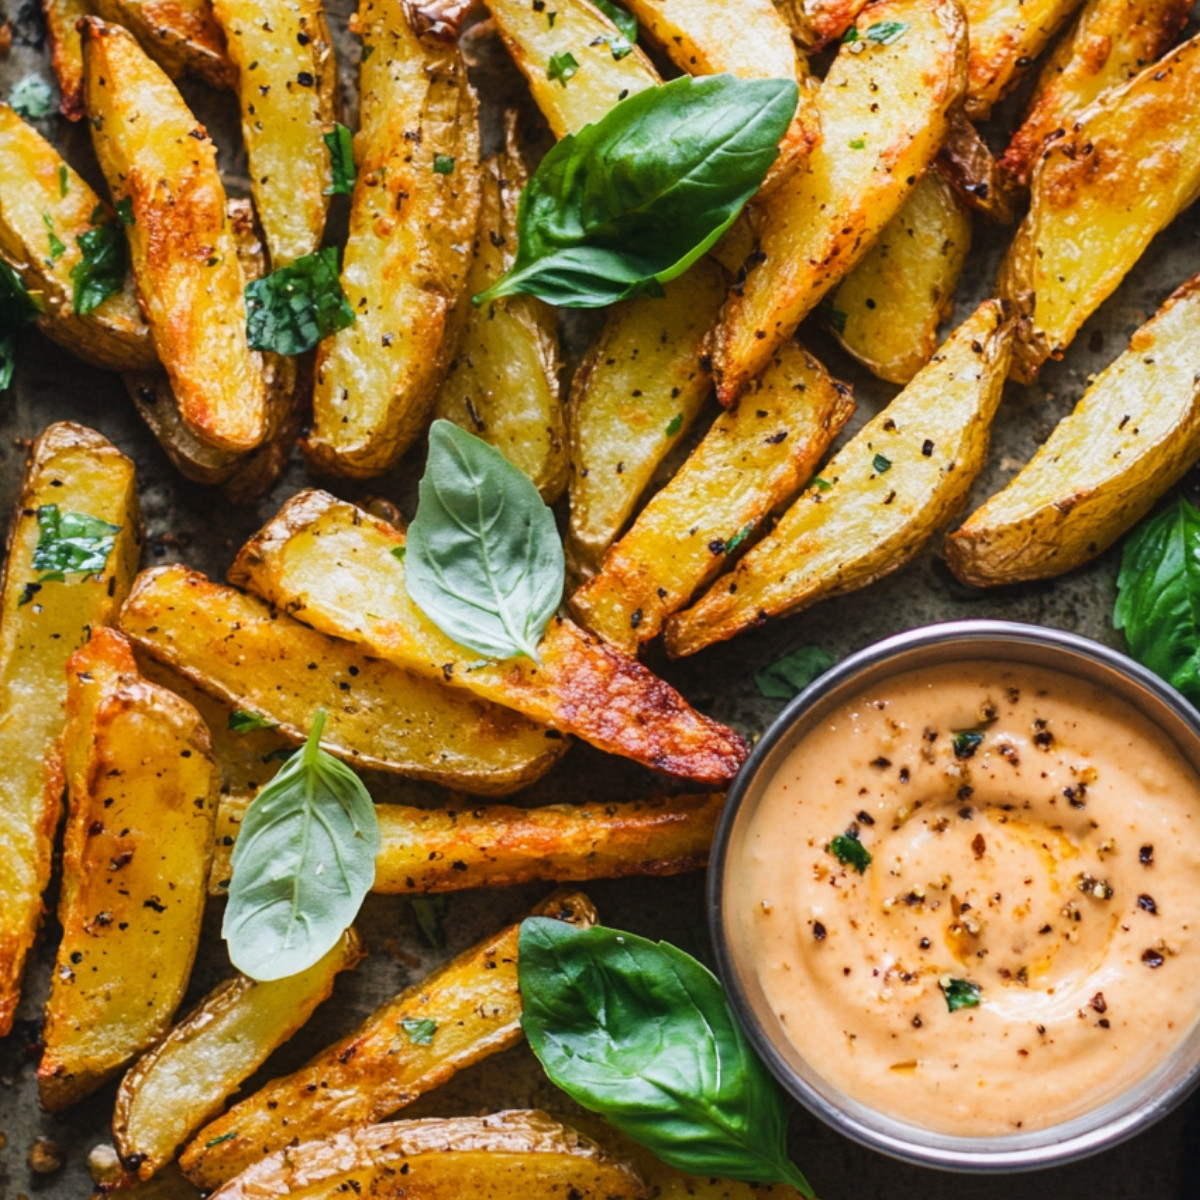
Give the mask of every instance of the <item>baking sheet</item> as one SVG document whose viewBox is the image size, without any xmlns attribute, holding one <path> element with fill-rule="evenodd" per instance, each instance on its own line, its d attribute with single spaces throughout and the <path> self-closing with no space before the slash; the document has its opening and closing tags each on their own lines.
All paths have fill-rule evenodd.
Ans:
<svg viewBox="0 0 1200 1200">
<path fill-rule="evenodd" d="M 935 544 L 908 567 L 868 589 L 753 632 L 676 664 L 654 651 L 649 662 L 701 709 L 752 736 L 764 729 L 782 705 L 757 695 L 753 673 L 799 645 L 820 644 L 840 657 L 888 634 L 935 620 L 995 616 L 1067 629 L 1119 646 L 1110 621 L 1118 556 L 1115 552 L 1058 581 L 984 593 L 961 586 L 937 559 Z M 100 430 L 137 462 L 147 530 L 146 566 L 181 560 L 220 579 L 241 542 L 308 480 L 297 456 L 273 492 L 252 509 L 232 510 L 214 492 L 179 477 L 135 413 L 117 377 L 82 365 L 32 331 L 21 336 L 16 384 L 0 401 L 0 510 L 6 518 L 17 492 L 28 441 L 52 420 L 73 419 Z M 796 1108 L 792 1123 L 792 1154 L 825 1200 L 1010 1200 L 1200 1200 L 1200 1096 L 1142 1136 L 1081 1164 L 1021 1177 L 964 1178 L 905 1166 L 860 1149 Z M 1180 282 L 1200 269 L 1200 207 L 1162 233 L 1118 291 L 1083 329 L 1063 362 L 1048 364 L 1035 388 L 1010 385 L 994 428 L 991 456 L 973 492 L 972 507 L 1004 484 L 1080 397 L 1088 378 L 1121 352 L 1129 336 Z M 79 1200 L 92 1189 L 85 1161 L 91 1148 L 108 1140 L 115 1083 L 60 1118 L 40 1113 L 36 1095 L 37 1031 L 59 929 L 49 915 L 32 961 L 14 1033 L 0 1043 L 0 1199 Z M 435 964 L 524 912 L 547 888 L 533 887 L 450 895 L 445 950 L 423 946 L 405 898 L 369 897 L 359 922 L 372 956 L 354 972 L 340 977 L 333 996 L 302 1032 L 280 1050 L 247 1087 L 293 1069 Z M 672 879 L 610 881 L 588 885 L 606 923 L 669 940 L 711 962 L 702 906 L 703 876 L 696 874 Z M 527 1048 L 519 1047 L 470 1069 L 402 1115 L 451 1115 L 533 1104 L 569 1115 L 570 1103 L 545 1080 Z M 633 797 L 661 786 L 649 772 L 577 744 L 559 766 L 520 798 L 539 803 Z M 248 194 L 232 96 L 185 82 L 184 94 L 220 144 L 222 168 L 230 194 Z M 0 96 L 32 70 L 51 78 L 37 3 L 9 1 L 15 36 L 12 52 L 0 62 Z M 899 390 L 870 377 L 817 329 L 805 328 L 804 341 L 835 375 L 853 384 L 859 405 L 851 433 Z M 977 220 L 974 245 L 958 295 L 955 322 L 988 295 L 1010 233 Z M 474 37 L 473 79 L 486 97 L 510 98 L 537 122 L 521 81 L 494 42 Z M 347 499 L 388 496 L 411 513 L 419 455 L 377 481 L 322 483 Z M 212 902 L 186 1006 L 231 971 L 219 935 L 220 904 Z M 52 115 L 38 125 L 95 186 L 100 184 L 86 129 Z M 330 5 L 347 115 L 355 111 L 351 65 L 359 53 L 345 27 L 352 5 L 335 0 Z M 50 1138 L 66 1152 L 65 1166 L 51 1176 L 34 1176 L 26 1160 L 36 1138 Z M 485 108 L 485 145 L 496 145 L 500 105 Z M 577 350 L 596 322 L 585 317 L 566 333 Z M 330 219 L 333 239 L 346 214 L 340 199 Z M 414 787 L 412 797 L 436 803 L 435 789 Z M 393 784 L 378 799 L 395 799 L 411 789 Z M 53 913 L 57 881 L 47 901 Z"/>
</svg>

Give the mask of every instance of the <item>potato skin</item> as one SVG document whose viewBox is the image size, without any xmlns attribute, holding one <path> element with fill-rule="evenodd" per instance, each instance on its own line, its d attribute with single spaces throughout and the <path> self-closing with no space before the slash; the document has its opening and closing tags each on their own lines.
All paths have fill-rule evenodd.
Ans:
<svg viewBox="0 0 1200 1200">
<path fill-rule="evenodd" d="M 51 52 L 51 63 L 60 91 L 60 113 L 70 121 L 78 121 L 84 114 L 82 90 L 83 84 L 83 66 L 81 40 L 76 27 L 78 20 L 92 11 L 87 0 L 41 0 Z"/>
<path fill-rule="evenodd" d="M 106 21 L 124 27 L 135 37 L 143 49 L 173 80 L 185 75 L 192 75 L 217 88 L 235 87 L 236 71 L 227 57 L 224 36 L 213 15 L 211 0 L 89 0 L 93 12 Z"/>
</svg>

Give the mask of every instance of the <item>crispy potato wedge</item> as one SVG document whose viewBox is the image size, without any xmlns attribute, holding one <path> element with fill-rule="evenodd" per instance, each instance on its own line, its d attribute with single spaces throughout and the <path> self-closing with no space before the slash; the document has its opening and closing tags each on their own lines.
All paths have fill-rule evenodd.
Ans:
<svg viewBox="0 0 1200 1200">
<path fill-rule="evenodd" d="M 306 1023 L 316 1008 L 331 994 L 337 974 L 354 967 L 366 954 L 353 927 L 318 962 L 301 973 L 273 982 L 258 982 L 240 974 L 221 984 L 126 1073 L 117 1095 L 113 1121 L 114 1138 L 126 1170 L 143 1181 L 172 1160 L 185 1141 L 207 1121 L 221 1112 L 225 1100 L 283 1043 Z"/>
<path fill-rule="evenodd" d="M 603 327 L 572 379 L 567 415 L 570 444 L 570 513 L 566 546 L 581 571 L 593 570 L 625 525 L 661 463 L 694 422 L 713 388 L 704 360 L 704 341 L 725 296 L 726 278 L 716 262 L 705 258 L 664 286 L 665 297 L 642 296 L 610 307 Z"/>
<path fill-rule="evenodd" d="M 371 654 L 419 674 L 446 681 L 494 703 L 503 704 L 564 733 L 574 733 L 602 749 L 665 772 L 708 784 L 720 784 L 733 777 L 746 755 L 746 744 L 737 733 L 694 711 L 676 691 L 644 667 L 590 636 L 564 617 L 551 620 L 539 645 L 540 664 L 525 658 L 486 663 L 450 639 L 418 609 L 407 593 L 403 563 L 391 551 L 405 539 L 395 528 L 326 493 L 311 491 L 295 495 L 272 521 L 244 546 L 230 572 L 230 579 L 320 631 L 356 642 Z"/>
<path fill-rule="evenodd" d="M 206 726 L 196 711 L 174 694 L 139 677 L 129 642 L 111 629 L 99 628 L 67 664 L 67 724 L 62 743 L 69 796 L 59 917 L 63 930 L 46 1009 L 45 1051 L 37 1074 L 42 1107 L 57 1112 L 87 1095 L 165 1032 L 184 993 L 198 944 L 211 856 L 218 781 Z"/>
<path fill-rule="evenodd" d="M 326 1049 L 294 1074 L 272 1081 L 201 1130 L 179 1160 L 186 1176 L 204 1190 L 218 1187 L 271 1152 L 295 1142 L 326 1136 L 348 1125 L 368 1124 L 391 1115 L 472 1063 L 517 1043 L 521 1038 L 517 959 L 519 922 L 472 947 L 376 1010 L 357 1030 Z M 585 894 L 574 892 L 553 895 L 535 909 L 535 914 L 559 918 L 585 927 L 595 923 L 596 911 Z M 404 1023 L 432 1018 L 438 1025 L 430 1041 L 413 1040 Z"/>
<path fill-rule="evenodd" d="M 343 1130 L 322 1141 L 312 1141 L 267 1157 L 219 1190 L 213 1200 L 266 1200 L 270 1198 L 331 1196 L 351 1191 L 381 1200 L 543 1200 L 568 1196 L 573 1200 L 643 1200 L 648 1194 L 637 1172 L 574 1131 L 540 1112 L 512 1110 L 481 1117 L 431 1118 Z"/>
<path fill-rule="evenodd" d="M 990 299 L 958 327 L 927 366 L 823 468 L 824 484 L 809 488 L 785 514 L 775 529 L 691 607 L 667 620 L 665 645 L 672 656 L 688 655 L 776 615 L 792 614 L 822 599 L 853 591 L 903 566 L 964 501 L 986 457 L 989 426 L 998 404 L 1011 359 L 1012 325 L 1001 302 Z"/>
<path fill-rule="evenodd" d="M 48 426 L 34 445 L 10 529 L 0 611 L 0 759 L 5 765 L 0 777 L 0 905 L 0 1037 L 9 1033 L 19 995 L 22 970 L 42 913 L 42 895 L 50 876 L 54 836 L 60 816 L 64 779 L 59 745 L 66 721 L 66 661 L 96 627 L 112 623 L 135 575 L 142 542 L 134 464 L 98 433 L 68 422 Z M 61 513 L 86 514 L 119 528 L 102 571 L 67 573 L 63 582 L 40 578 L 47 569 L 33 564 L 42 533 L 37 512 L 55 504 Z"/>
<path fill-rule="evenodd" d="M 1028 465 L 945 540 L 946 561 L 957 576 L 976 587 L 1052 577 L 1079 566 L 1107 548 L 1151 509 L 1157 499 L 1180 479 L 1200 454 L 1200 277 L 1193 277 L 1170 297 L 1156 315 L 1133 335 L 1128 350 L 1097 377 L 1071 414 L 1062 420 Z"/>
<path fill-rule="evenodd" d="M 667 617 L 681 608 L 725 567 L 729 555 L 764 526 L 767 518 L 794 498 L 854 411 L 850 389 L 832 380 L 818 361 L 793 342 L 786 342 L 735 409 L 723 412 L 671 481 L 650 500 L 626 535 L 607 554 L 602 571 L 571 596 L 571 609 L 585 627 L 631 655 L 659 633 Z"/>
<path fill-rule="evenodd" d="M 980 212 L 995 223 L 1007 225 L 1013 223 L 1020 190 L 1007 173 L 1001 170 L 990 149 L 962 110 L 958 109 L 951 112 L 945 138 L 934 165 L 944 179 L 972 209 Z"/>
<path fill-rule="evenodd" d="M 337 66 L 321 0 L 213 0 L 213 13 L 225 36 L 229 57 L 236 70 L 242 129 L 254 202 L 275 269 L 316 251 L 322 243 L 331 180 L 330 155 L 322 135 L 335 119 L 337 104 Z"/>
<path fill-rule="evenodd" d="M 799 44 L 809 50 L 818 50 L 841 37 L 866 5 L 866 0 L 774 0 L 776 8 L 789 27 L 793 36 Z"/>
<path fill-rule="evenodd" d="M 41 0 L 51 52 L 51 62 L 60 90 L 60 113 L 71 121 L 77 121 L 84 115 L 83 96 L 83 66 L 81 42 L 77 27 L 78 20 L 92 12 L 88 0 Z"/>
<path fill-rule="evenodd" d="M 1088 0 L 1070 32 L 1058 43 L 1043 68 L 1023 121 L 998 164 L 1019 186 L 1027 185 L 1037 158 L 1049 138 L 1065 136 L 1072 119 L 1110 88 L 1131 79 L 1147 64 L 1159 59 L 1174 43 L 1184 25 L 1191 6 L 1188 0 Z"/>
<path fill-rule="evenodd" d="M 938 327 L 953 311 L 955 292 L 971 241 L 971 220 L 965 204 L 934 169 L 924 174 L 902 207 L 864 257 L 837 288 L 826 320 L 843 347 L 878 377 L 899 384 L 908 383 L 931 358 L 938 345 Z"/>
<path fill-rule="evenodd" d="M 110 369 L 146 369 L 158 365 L 150 331 L 139 309 L 131 275 L 122 291 L 110 296 L 89 314 L 79 315 L 74 309 L 74 284 L 70 275 L 82 257 L 77 238 L 93 227 L 92 214 L 103 207 L 98 196 L 45 139 L 6 104 L 0 103 L 0 159 L 5 165 L 0 177 L 0 253 L 19 275 L 28 290 L 41 298 L 47 311 L 36 321 L 43 334 L 87 361 Z M 62 245 L 62 252 L 54 258 L 50 231 Z"/>
<path fill-rule="evenodd" d="M 142 572 L 121 614 L 121 629 L 140 649 L 163 662 L 230 707 L 250 712 L 271 723 L 292 745 L 303 743 L 318 707 L 328 712 L 322 748 L 353 764 L 431 780 L 478 794 L 505 794 L 541 776 L 564 752 L 566 741 L 516 713 L 430 679 L 381 661 L 352 643 L 327 636 L 271 610 L 267 605 L 179 565 Z"/>
<path fill-rule="evenodd" d="M 93 17 L 83 23 L 86 101 L 96 154 L 116 201 L 129 200 L 134 223 L 128 228 L 131 261 L 141 303 L 185 424 L 199 439 L 220 450 L 246 453 L 264 440 L 267 424 L 261 356 L 247 347 L 244 278 L 226 208 L 226 198 L 217 169 L 215 146 L 166 75 L 145 55 L 129 32 Z"/>
<path fill-rule="evenodd" d="M 1200 34 L 1120 87 L 1111 89 L 1076 119 L 1068 135 L 1049 146 L 1038 161 L 1031 182 L 1031 205 L 1006 255 L 998 281 L 998 295 L 1015 303 L 1022 318 L 1013 363 L 1014 377 L 1033 382 L 1046 358 L 1059 357 L 1083 323 L 1115 289 L 1156 234 L 1200 195 L 1200 86 Z"/>
<path fill-rule="evenodd" d="M 405 0 L 361 0 L 357 23 L 367 49 L 360 68 L 361 128 L 354 141 L 357 169 L 341 281 L 356 321 L 323 341 L 318 347 L 312 433 L 305 445 L 309 463 L 317 472 L 366 477 L 391 467 L 426 429 L 464 317 L 465 288 L 479 208 L 479 140 L 476 102 L 457 43 L 414 31 Z"/>
<path fill-rule="evenodd" d="M 946 129 L 947 113 L 961 97 L 965 83 L 966 26 L 956 0 L 880 0 L 858 15 L 859 41 L 842 46 L 816 98 L 822 140 L 804 163 L 763 201 L 756 214 L 761 227 L 758 261 L 730 294 L 713 334 L 713 366 L 721 402 L 730 405 L 819 301 L 851 269 L 897 212 L 938 150 Z M 880 43 L 869 36 L 870 29 L 892 21 L 906 26 L 901 37 Z"/>
<path fill-rule="evenodd" d="M 89 0 L 91 10 L 106 21 L 122 26 L 131 32 L 145 51 L 173 80 L 185 75 L 194 76 L 218 88 L 236 87 L 237 71 L 227 56 L 224 36 L 213 14 L 212 0 Z"/>
</svg>

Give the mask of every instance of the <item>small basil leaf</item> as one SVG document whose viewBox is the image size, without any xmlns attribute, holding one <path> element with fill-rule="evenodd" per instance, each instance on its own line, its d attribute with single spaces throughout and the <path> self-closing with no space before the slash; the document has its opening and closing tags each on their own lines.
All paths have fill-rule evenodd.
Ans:
<svg viewBox="0 0 1200 1200">
<path fill-rule="evenodd" d="M 891 469 L 892 463 L 886 456 L 880 453 L 875 453 L 873 460 L 873 465 L 874 471 L 878 474 L 882 474 Z"/>
<path fill-rule="evenodd" d="M 521 924 L 517 970 L 523 1006 L 522 1029 L 550 1079 L 584 1108 L 597 1112 L 669 1165 L 690 1174 L 756 1182 L 787 1183 L 811 1198 L 807 1182 L 786 1156 L 786 1108 L 781 1089 L 750 1047 L 731 1013 L 719 981 L 703 965 L 675 947 L 603 927 L 579 929 L 548 918 L 528 918 Z"/>
<path fill-rule="evenodd" d="M 250 348 L 289 355 L 303 354 L 328 335 L 353 323 L 355 315 L 346 298 L 338 276 L 337 248 L 329 247 L 314 254 L 306 255 L 246 286 L 247 335 Z"/>
<path fill-rule="evenodd" d="M 493 447 L 446 420 L 436 420 L 430 430 L 428 462 L 420 486 L 417 512 L 407 532 L 404 566 L 408 590 L 415 604 L 441 631 L 461 645 L 496 660 L 524 655 L 537 660 L 537 647 L 546 625 L 560 604 L 565 574 L 564 556 L 554 517 L 529 478 Z"/>
<path fill-rule="evenodd" d="M 561 139 L 545 157 L 521 196 L 518 211 L 518 250 L 512 267 L 491 289 L 473 298 L 476 304 L 519 292 L 533 293 L 552 304 L 571 307 L 595 307 L 655 289 L 682 273 L 717 241 L 758 188 L 778 153 L 778 143 L 793 118 L 799 93 L 795 81 L 782 79 L 741 79 L 720 75 L 702 78 L 683 77 L 620 101 L 599 121 Z"/>
<path fill-rule="evenodd" d="M 233 852 L 229 897 L 222 928 L 233 964 L 246 975 L 261 981 L 280 979 L 307 969 L 327 953 L 354 919 L 375 878 L 375 861 L 381 839 L 374 804 L 362 783 L 349 768 L 319 747 L 326 714 L 317 714 L 305 746 L 295 752 L 248 806 Z"/>
<path fill-rule="evenodd" d="M 324 192 L 328 195 L 343 194 L 352 195 L 356 174 L 351 131 L 345 126 L 336 122 L 333 130 L 323 135 L 323 139 L 330 153 L 331 186 Z"/>
<path fill-rule="evenodd" d="M 773 664 L 755 674 L 755 682 L 761 695 L 770 699 L 791 699 L 805 689 L 811 682 L 830 668 L 836 660 L 832 654 L 820 647 L 814 646 L 804 646 L 783 657 Z"/>
<path fill-rule="evenodd" d="M 258 730 L 269 730 L 277 728 L 276 724 L 248 710 L 236 709 L 229 713 L 227 725 L 228 730 L 235 733 L 242 734 Z"/>
<path fill-rule="evenodd" d="M 125 235 L 119 226 L 101 223 L 76 238 L 81 254 L 81 260 L 71 269 L 70 276 L 73 282 L 73 307 L 78 315 L 87 315 L 94 311 L 103 301 L 123 288 L 127 270 L 128 255 Z"/>
<path fill-rule="evenodd" d="M 443 922 L 449 908 L 449 902 L 447 896 L 436 894 L 434 895 L 419 895 L 410 897 L 410 906 L 420 934 L 425 944 L 434 949 L 444 949 L 447 943 Z"/>
<path fill-rule="evenodd" d="M 401 1027 L 407 1035 L 410 1044 L 426 1046 L 431 1044 L 437 1029 L 437 1021 L 427 1018 L 422 1019 L 410 1018 L 400 1020 Z"/>
<path fill-rule="evenodd" d="M 981 986 L 968 980 L 946 976 L 939 981 L 939 985 L 944 995 L 949 1011 L 953 1012 L 965 1008 L 978 1007 L 981 1002 Z"/>
<path fill-rule="evenodd" d="M 569 80 L 578 72 L 580 65 L 576 58 L 568 51 L 551 55 L 547 68 L 547 79 L 553 81 L 557 80 L 565 89 Z"/>
<path fill-rule="evenodd" d="M 35 571 L 43 572 L 40 582 L 52 580 L 63 581 L 65 573 L 96 573 L 104 569 L 121 528 L 85 513 L 63 511 L 55 504 L 41 506 L 37 511 L 39 538 L 33 554 L 32 566 Z"/>
<path fill-rule="evenodd" d="M 637 18 L 626 10 L 610 0 L 593 0 L 595 6 L 609 18 L 628 42 L 632 44 L 637 41 L 639 29 Z"/>
<path fill-rule="evenodd" d="M 24 76 L 13 88 L 9 96 L 9 103 L 13 110 L 22 117 L 28 119 L 39 119 L 48 115 L 54 106 L 54 98 L 52 89 L 42 78 L 34 74 Z"/>
<path fill-rule="evenodd" d="M 834 837 L 826 849 L 843 864 L 851 867 L 861 876 L 872 861 L 873 857 L 859 841 L 857 834 L 849 832 Z"/>
<path fill-rule="evenodd" d="M 890 45 L 899 40 L 910 29 L 907 23 L 893 20 L 875 23 L 866 30 L 866 38 L 881 45 Z"/>
</svg>

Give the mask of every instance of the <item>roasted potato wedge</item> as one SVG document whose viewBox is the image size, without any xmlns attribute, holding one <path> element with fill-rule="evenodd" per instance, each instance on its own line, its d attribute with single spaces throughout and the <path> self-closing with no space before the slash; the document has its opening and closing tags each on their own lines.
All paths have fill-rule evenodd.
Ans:
<svg viewBox="0 0 1200 1200">
<path fill-rule="evenodd" d="M 636 1172 L 566 1126 L 537 1111 L 512 1110 L 481 1117 L 431 1118 L 343 1130 L 323 1141 L 308 1142 L 266 1158 L 220 1189 L 213 1200 L 266 1200 L 273 1197 L 328 1196 L 352 1192 L 383 1200 L 543 1200 L 567 1196 L 574 1200 L 644 1200 L 648 1193 Z"/>
<path fill-rule="evenodd" d="M 44 334 L 85 360 L 110 369 L 147 369 L 158 365 L 150 331 L 139 309 L 131 275 L 122 291 L 108 297 L 86 316 L 75 312 L 73 271 L 83 257 L 77 239 L 94 227 L 93 214 L 104 213 L 98 196 L 45 139 L 6 104 L 0 103 L 0 158 L 5 168 L 0 174 L 0 253 L 19 275 L 28 290 L 42 299 L 46 311 L 36 322 Z M 57 255 L 51 232 L 62 246 Z"/>
<path fill-rule="evenodd" d="M 956 0 L 879 0 L 858 16 L 859 40 L 842 46 L 816 98 L 822 139 L 807 160 L 763 201 L 756 216 L 760 224 L 759 259 L 727 299 L 713 336 L 713 369 L 721 402 L 730 405 L 825 294 L 845 276 L 901 207 L 942 143 L 949 109 L 961 98 L 965 84 L 967 29 Z M 893 22 L 904 27 L 901 36 L 878 41 L 870 36 L 871 29 Z"/>
<path fill-rule="evenodd" d="M 896 383 L 907 384 L 930 359 L 938 346 L 938 327 L 953 311 L 955 292 L 971 241 L 971 220 L 965 204 L 934 169 L 924 174 L 903 206 L 865 256 L 837 288 L 826 320 L 844 348 L 878 377 Z"/>
<path fill-rule="evenodd" d="M 39 1095 L 44 1108 L 57 1112 L 87 1095 L 165 1032 L 184 993 L 198 944 L 211 856 L 218 781 L 206 728 L 198 713 L 174 694 L 139 677 L 129 642 L 110 628 L 98 628 L 67 664 L 67 716 L 63 754 L 69 796 L 59 917 L 63 930 L 46 1009 L 45 1050 L 38 1072 Z"/>
<path fill-rule="evenodd" d="M 323 748 L 353 764 L 431 780 L 479 794 L 505 794 L 541 776 L 562 755 L 566 742 L 518 714 L 445 685 L 441 677 L 431 680 L 384 662 L 351 643 L 319 633 L 251 598 L 178 565 L 143 572 L 121 614 L 121 629 L 141 650 L 163 662 L 230 707 L 250 712 L 273 724 L 293 745 L 304 741 L 317 708 L 327 711 Z"/>
<path fill-rule="evenodd" d="M 48 883 L 64 782 L 59 746 L 66 720 L 66 661 L 94 629 L 113 622 L 135 574 L 142 545 L 134 464 L 96 432 L 68 422 L 49 426 L 34 445 L 10 528 L 0 613 L 0 755 L 5 767 L 0 776 L 0 963 L 0 1037 L 10 1032 L 18 998 L 23 967 L 42 913 L 42 893 Z M 103 567 L 64 571 L 63 581 L 46 578 L 57 563 L 44 563 L 38 547 L 55 554 L 57 535 L 49 520 L 44 531 L 39 513 L 91 517 L 115 528 Z M 97 555 L 104 549 L 104 539 L 93 539 Z"/>
<path fill-rule="evenodd" d="M 114 1138 L 126 1170 L 144 1181 L 173 1159 L 188 1137 L 221 1110 L 226 1099 L 282 1044 L 307 1022 L 315 1008 L 330 996 L 337 974 L 354 967 L 365 954 L 353 927 L 318 962 L 301 973 L 273 982 L 257 982 L 241 974 L 222 983 L 127 1072 L 118 1091 L 113 1122 Z"/>
<path fill-rule="evenodd" d="M 318 347 L 312 433 L 305 446 L 311 467 L 320 472 L 363 477 L 390 468 L 426 428 L 457 339 L 466 301 L 464 293 L 479 210 L 479 144 L 477 106 L 457 43 L 415 31 L 405 0 L 361 0 L 357 23 L 365 44 L 360 74 L 361 128 L 354 141 L 357 172 L 341 279 L 356 321 L 323 341 Z"/>
<path fill-rule="evenodd" d="M 842 37 L 864 7 L 867 0 L 774 0 L 777 10 L 788 25 L 796 41 L 808 50 L 817 50 Z"/>
<path fill-rule="evenodd" d="M 195 76 L 218 88 L 233 88 L 236 84 L 237 72 L 227 55 L 224 37 L 214 17 L 211 0 L 89 0 L 91 10 L 106 21 L 122 26 L 130 31 L 149 55 L 174 79 L 187 75 Z"/>
<path fill-rule="evenodd" d="M 970 207 L 998 224 L 1011 224 L 1014 220 L 1020 189 L 1006 172 L 1002 171 L 988 146 L 962 110 L 958 109 L 951 112 L 945 139 L 933 166 Z"/>
<path fill-rule="evenodd" d="M 567 546 L 577 566 L 585 572 L 594 569 L 626 523 L 662 461 L 690 428 L 712 390 L 711 378 L 704 365 L 704 341 L 725 296 L 725 276 L 714 260 L 701 259 L 680 277 L 665 284 L 663 298 L 643 296 L 611 306 L 603 328 L 575 373 L 571 386 L 567 417 L 570 442 L 570 511 Z"/>
<path fill-rule="evenodd" d="M 51 62 L 60 90 L 60 113 L 71 121 L 78 121 L 84 114 L 82 89 L 83 85 L 83 67 L 81 42 L 77 28 L 78 21 L 92 11 L 88 0 L 41 0 L 51 52 Z"/>
<path fill-rule="evenodd" d="M 226 212 L 226 198 L 217 169 L 215 146 L 164 72 L 149 59 L 127 31 L 93 17 L 84 21 L 85 96 L 97 158 L 117 202 L 129 200 L 133 221 L 127 230 L 134 277 L 158 354 L 170 380 L 182 420 L 196 437 L 217 449 L 245 453 L 264 441 L 267 425 L 261 355 L 248 349 L 246 337 L 245 279 Z"/>
<path fill-rule="evenodd" d="M 1070 32 L 1058 43 L 1043 68 L 1023 122 L 1013 136 L 999 166 L 1020 186 L 1027 185 L 1037 158 L 1048 139 L 1067 135 L 1071 120 L 1107 90 L 1135 76 L 1146 64 L 1155 62 L 1171 47 L 1184 25 L 1191 5 L 1187 0 L 1088 0 Z"/>
<path fill-rule="evenodd" d="M 831 379 L 819 362 L 793 342 L 786 342 L 734 411 L 723 411 L 671 481 L 650 500 L 626 535 L 607 554 L 602 571 L 571 596 L 571 609 L 585 627 L 631 655 L 659 633 L 667 616 L 681 608 L 726 565 L 729 556 L 799 491 L 855 409 L 849 389 Z"/>
<path fill-rule="evenodd" d="M 383 1119 L 452 1077 L 459 1069 L 519 1042 L 521 1003 L 517 977 L 518 923 L 477 944 L 376 1010 L 356 1031 L 332 1045 L 292 1075 L 274 1080 L 201 1130 L 180 1158 L 185 1175 L 204 1191 L 220 1186 L 267 1154 L 295 1142 L 325 1136 L 346 1126 L 364 1124 Z M 595 911 L 587 897 L 578 892 L 553 895 L 534 912 L 588 927 L 596 921 Z M 405 1022 L 435 1019 L 436 1029 L 428 1042 L 405 1031 Z"/>
<path fill-rule="evenodd" d="M 946 561 L 962 580 L 980 587 L 1055 576 L 1083 564 L 1104 550 L 1147 513 L 1159 497 L 1182 477 L 1200 454 L 1200 277 L 1194 277 L 1169 298 L 1157 314 L 1134 334 L 1127 351 L 1100 374 L 1070 415 L 1062 420 L 1028 465 L 945 541 Z"/>
<path fill-rule="evenodd" d="M 1200 195 L 1200 124 L 1194 117 L 1200 109 L 1200 34 L 1120 87 L 1111 89 L 1076 119 L 1069 133 L 1046 148 L 1031 179 L 1031 205 L 1009 249 L 1000 272 L 997 294 L 1016 303 L 1022 318 L 1014 358 L 1014 377 L 1026 382 L 1034 380 L 1046 358 L 1060 356 L 1085 320 L 1112 293 L 1155 235 Z"/>
<path fill-rule="evenodd" d="M 744 761 L 747 745 L 737 733 L 697 713 L 674 689 L 636 662 L 593 638 L 565 618 L 552 618 L 539 645 L 540 664 L 526 658 L 481 663 L 477 656 L 451 640 L 415 606 L 405 587 L 404 563 L 391 552 L 405 540 L 395 528 L 325 493 L 311 491 L 298 494 L 243 548 L 230 572 L 230 579 L 323 632 L 359 643 L 368 653 L 428 677 L 445 680 L 484 699 L 508 706 L 560 731 L 574 733 L 602 749 L 665 772 L 712 785 L 728 781 Z"/>
<path fill-rule="evenodd" d="M 989 300 L 959 326 L 926 367 L 822 469 L 824 479 L 801 496 L 771 532 L 693 606 L 667 620 L 665 645 L 672 656 L 688 655 L 776 615 L 794 613 L 822 599 L 854 591 L 904 565 L 965 500 L 987 454 L 989 426 L 998 404 L 1011 359 L 1012 325 L 1001 302 Z"/>
</svg>

